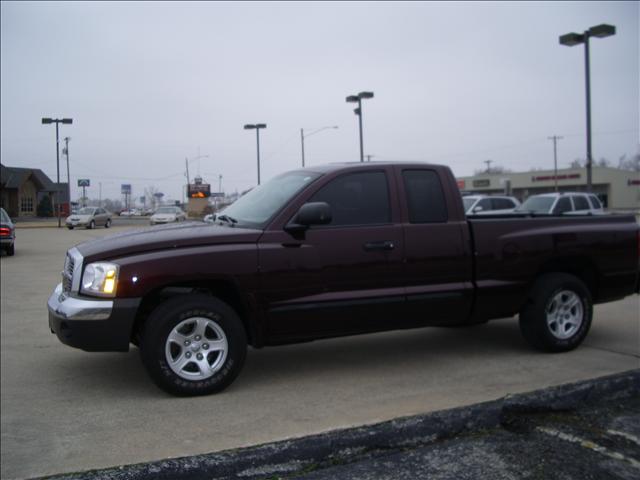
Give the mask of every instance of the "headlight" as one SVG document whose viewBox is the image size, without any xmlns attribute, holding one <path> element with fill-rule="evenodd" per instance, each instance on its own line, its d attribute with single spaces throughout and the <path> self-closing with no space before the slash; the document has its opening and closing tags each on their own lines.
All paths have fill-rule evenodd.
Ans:
<svg viewBox="0 0 640 480">
<path fill-rule="evenodd" d="M 95 262 L 87 265 L 84 270 L 81 285 L 81 292 L 89 294 L 110 297 L 115 296 L 119 266 L 113 263 L 101 262 Z"/>
</svg>

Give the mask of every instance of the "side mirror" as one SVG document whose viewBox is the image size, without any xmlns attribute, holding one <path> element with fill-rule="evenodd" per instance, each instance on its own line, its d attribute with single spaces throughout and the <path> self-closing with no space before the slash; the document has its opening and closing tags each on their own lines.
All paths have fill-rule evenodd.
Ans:
<svg viewBox="0 0 640 480">
<path fill-rule="evenodd" d="M 331 223 L 332 219 L 331 208 L 326 202 L 311 202 L 302 205 L 292 222 L 285 226 L 285 230 L 291 233 L 303 231 L 313 225 L 323 225 Z"/>
<path fill-rule="evenodd" d="M 483 207 L 482 206 L 478 206 L 473 208 L 473 213 L 477 213 L 478 212 L 483 211 Z"/>
</svg>

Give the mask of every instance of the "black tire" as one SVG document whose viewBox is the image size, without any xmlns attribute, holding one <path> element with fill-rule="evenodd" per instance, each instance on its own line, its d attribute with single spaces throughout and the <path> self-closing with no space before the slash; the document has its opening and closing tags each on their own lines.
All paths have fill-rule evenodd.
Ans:
<svg viewBox="0 0 640 480">
<path fill-rule="evenodd" d="M 521 311 L 519 317 L 519 323 L 522 334 L 527 342 L 536 349 L 549 352 L 562 352 L 569 351 L 580 345 L 586 336 L 591 326 L 593 311 L 592 299 L 589 290 L 580 279 L 572 275 L 561 273 L 554 273 L 540 276 L 533 285 L 526 304 Z M 571 298 L 578 302 L 573 307 L 569 308 Z M 562 308 L 565 308 L 566 317 L 563 321 Z"/>
<path fill-rule="evenodd" d="M 141 333 L 140 348 L 142 362 L 153 381 L 162 389 L 171 394 L 182 396 L 191 396 L 204 395 L 220 392 L 231 384 L 241 371 L 245 360 L 247 349 L 246 333 L 243 324 L 235 311 L 225 303 L 214 297 L 202 294 L 191 294 L 187 296 L 176 297 L 163 303 L 152 312 L 146 321 Z M 202 372 L 198 367 L 195 357 L 186 365 L 182 376 L 175 372 L 169 363 L 165 349 L 169 346 L 168 339 L 178 325 L 195 318 L 201 318 L 215 323 L 222 331 L 226 340 L 226 353 L 219 365 L 209 377 L 192 379 L 187 377 L 186 366 Z M 194 350 L 193 354 L 217 355 L 211 360 L 215 363 L 218 354 L 222 356 L 222 352 L 205 352 L 204 347 L 205 338 L 197 342 L 190 336 L 194 343 L 188 347 L 176 344 L 170 345 L 181 350 L 180 357 L 196 348 L 196 342 L 202 346 L 202 350 Z"/>
<path fill-rule="evenodd" d="M 6 248 L 6 252 L 8 256 L 13 256 L 15 253 L 15 244 L 13 244 Z"/>
<path fill-rule="evenodd" d="M 67 227 L 69 230 L 73 230 L 75 228 L 73 226 L 69 226 Z"/>
<path fill-rule="evenodd" d="M 104 227 L 106 228 L 110 228 L 111 223 L 111 219 L 107 219 L 107 221 L 105 223 Z"/>
<path fill-rule="evenodd" d="M 95 221 L 93 220 L 88 224 L 87 228 L 90 229 L 94 229 L 95 227 Z"/>
</svg>

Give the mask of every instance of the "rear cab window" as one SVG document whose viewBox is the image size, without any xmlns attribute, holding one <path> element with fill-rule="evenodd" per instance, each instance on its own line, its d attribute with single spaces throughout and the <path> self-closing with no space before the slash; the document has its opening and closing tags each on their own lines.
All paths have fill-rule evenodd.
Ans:
<svg viewBox="0 0 640 480">
<path fill-rule="evenodd" d="M 593 208 L 596 209 L 602 209 L 602 206 L 598 198 L 594 195 L 589 195 L 588 197 L 590 201 Z"/>
<path fill-rule="evenodd" d="M 579 195 L 573 195 L 572 198 L 574 205 L 576 211 L 589 210 L 590 206 L 585 196 Z"/>
<path fill-rule="evenodd" d="M 408 209 L 410 223 L 442 223 L 448 221 L 448 214 L 446 201 L 439 176 L 434 170 L 403 170 L 402 174 Z"/>
</svg>

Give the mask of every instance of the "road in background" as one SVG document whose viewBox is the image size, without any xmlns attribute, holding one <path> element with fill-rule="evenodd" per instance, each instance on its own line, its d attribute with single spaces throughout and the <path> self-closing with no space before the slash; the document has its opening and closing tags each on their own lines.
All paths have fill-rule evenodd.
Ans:
<svg viewBox="0 0 640 480">
<path fill-rule="evenodd" d="M 222 394 L 196 398 L 172 398 L 156 388 L 145 374 L 135 347 L 128 353 L 89 353 L 63 346 L 48 330 L 46 300 L 59 279 L 66 249 L 80 241 L 126 230 L 123 226 L 110 229 L 80 230 L 33 228 L 18 229 L 16 256 L 1 258 L 1 433 L 2 479 L 23 478 L 212 452 L 448 408 L 494 399 L 509 394 L 640 368 L 639 296 L 596 307 L 593 328 L 584 345 L 571 353 L 550 355 L 531 350 L 522 340 L 515 317 L 468 328 L 436 328 L 375 334 L 250 351 L 244 371 L 232 386 Z"/>
</svg>

